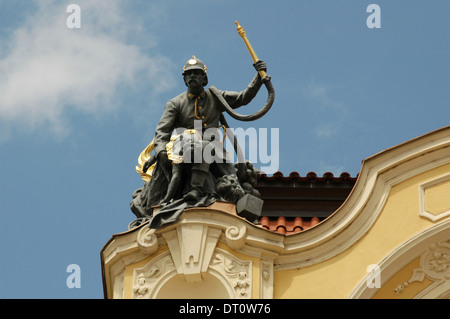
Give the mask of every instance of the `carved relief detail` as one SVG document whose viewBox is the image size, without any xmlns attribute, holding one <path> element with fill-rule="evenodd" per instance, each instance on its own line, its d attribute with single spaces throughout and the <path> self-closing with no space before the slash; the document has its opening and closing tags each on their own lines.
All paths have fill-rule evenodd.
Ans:
<svg viewBox="0 0 450 319">
<path fill-rule="evenodd" d="M 242 245 L 242 241 L 245 241 L 246 233 L 245 229 L 232 226 L 223 231 L 219 229 L 200 224 L 181 224 L 176 228 L 162 234 L 168 246 L 169 250 L 155 257 L 142 267 L 134 269 L 133 278 L 132 297 L 139 299 L 155 298 L 161 288 L 175 276 L 181 276 L 187 283 L 202 283 L 205 272 L 214 276 L 224 285 L 231 298 L 246 299 L 252 297 L 252 261 L 241 260 L 229 252 L 217 247 L 217 243 L 222 233 L 226 241 L 231 243 L 232 248 L 236 248 Z M 138 245 L 142 251 L 152 254 L 158 249 L 158 241 L 153 231 L 143 228 L 138 235 Z M 264 277 L 266 281 L 271 282 L 273 267 L 264 267 Z"/>
<path fill-rule="evenodd" d="M 215 270 L 222 275 L 234 290 L 235 292 L 235 298 L 242 299 L 251 298 L 252 280 L 251 261 L 243 261 L 238 259 L 232 255 L 220 249 L 216 249 L 215 253 L 212 259 L 209 267 Z"/>
<path fill-rule="evenodd" d="M 150 295 L 154 288 L 164 275 L 171 272 L 175 270 L 175 266 L 171 257 L 169 253 L 164 253 L 158 258 L 152 261 L 143 267 L 134 270 L 133 291 L 133 298 L 140 299 L 147 299 L 151 297 Z"/>
<path fill-rule="evenodd" d="M 413 274 L 409 280 L 397 286 L 394 290 L 396 294 L 400 294 L 405 289 L 413 282 L 422 282 L 426 278 L 436 282 L 450 280 L 450 246 L 447 242 L 433 243 L 426 252 L 421 256 L 420 263 L 420 267 L 413 270 Z"/>
<path fill-rule="evenodd" d="M 260 298 L 265 299 L 272 299 L 273 297 L 273 261 L 269 260 L 261 260 L 260 265 L 261 272 L 260 285 Z"/>
</svg>

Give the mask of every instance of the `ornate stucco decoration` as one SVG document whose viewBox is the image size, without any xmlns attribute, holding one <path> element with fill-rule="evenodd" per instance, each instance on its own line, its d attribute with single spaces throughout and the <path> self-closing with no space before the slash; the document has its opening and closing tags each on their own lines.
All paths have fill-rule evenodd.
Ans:
<svg viewBox="0 0 450 319">
<path fill-rule="evenodd" d="M 217 249 L 211 262 L 210 267 L 215 270 L 227 281 L 234 290 L 234 298 L 239 299 L 246 299 L 251 298 L 252 276 L 251 261 L 241 261 L 225 251 Z"/>
<path fill-rule="evenodd" d="M 439 286 L 447 286 L 450 290 L 450 244 L 446 242 L 437 242 L 430 245 L 427 251 L 420 257 L 420 267 L 415 269 L 410 279 L 407 281 L 398 285 L 394 290 L 396 294 L 400 294 L 414 282 L 422 282 L 425 278 L 425 277 L 434 282 L 430 287 L 416 297 L 419 298 L 426 295 L 430 291 Z"/>
<path fill-rule="evenodd" d="M 173 261 L 168 253 L 166 253 L 153 260 L 143 267 L 134 271 L 133 290 L 133 298 L 138 299 L 145 299 L 152 298 L 155 294 L 155 287 L 159 286 L 174 272 L 175 268 Z"/>
<path fill-rule="evenodd" d="M 449 233 L 450 225 L 450 218 L 436 224 L 406 241 L 393 250 L 389 255 L 379 262 L 381 284 L 381 288 L 413 261 L 420 258 L 419 267 L 414 269 L 406 281 L 397 283 L 392 292 L 399 297 L 415 283 L 421 283 L 426 278 L 432 282 L 432 283 L 413 298 L 446 298 L 450 297 L 450 237 Z M 378 289 L 367 287 L 367 275 L 355 288 L 348 298 L 372 298 L 376 293 Z"/>
</svg>

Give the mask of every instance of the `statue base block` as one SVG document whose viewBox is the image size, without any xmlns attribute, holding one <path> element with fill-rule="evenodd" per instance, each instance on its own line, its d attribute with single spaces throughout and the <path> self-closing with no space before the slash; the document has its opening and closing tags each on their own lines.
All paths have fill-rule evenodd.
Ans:
<svg viewBox="0 0 450 319">
<path fill-rule="evenodd" d="M 238 215 L 245 218 L 250 221 L 256 223 L 258 219 L 261 215 L 263 204 L 263 200 L 255 196 L 250 194 L 246 194 L 245 196 L 238 200 L 236 206 L 236 210 Z"/>
</svg>

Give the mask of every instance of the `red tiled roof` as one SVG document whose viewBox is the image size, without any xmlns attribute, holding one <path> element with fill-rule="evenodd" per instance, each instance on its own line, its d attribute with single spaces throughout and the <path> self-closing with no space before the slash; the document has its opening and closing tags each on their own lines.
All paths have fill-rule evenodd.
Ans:
<svg viewBox="0 0 450 319">
<path fill-rule="evenodd" d="M 291 172 L 288 176 L 284 176 L 282 172 L 277 172 L 270 176 L 262 174 L 256 187 L 261 192 L 261 197 L 265 203 L 263 207 L 263 213 L 258 222 L 261 227 L 270 231 L 286 235 L 294 234 L 308 229 L 322 222 L 338 208 L 345 200 L 356 182 L 357 177 L 351 177 L 349 173 L 345 172 L 336 177 L 330 172 L 325 172 L 321 178 L 314 172 L 309 172 L 303 177 L 297 172 Z"/>
<path fill-rule="evenodd" d="M 356 181 L 357 177 L 351 177 L 349 173 L 345 172 L 341 173 L 339 177 L 335 177 L 333 173 L 329 172 L 324 173 L 322 177 L 320 177 L 314 172 L 310 172 L 305 175 L 307 176 L 301 177 L 298 172 L 291 172 L 288 176 L 284 176 L 283 173 L 278 171 L 271 176 L 267 176 L 267 174 L 261 174 L 260 179 L 269 181 L 272 180 L 279 180 L 288 181 L 292 180 L 312 182 L 313 181 L 333 181 L 337 182 L 342 181 Z"/>
<path fill-rule="evenodd" d="M 268 230 L 274 232 L 287 235 L 298 233 L 302 231 L 306 230 L 320 223 L 323 219 L 317 218 L 319 217 L 305 218 L 300 217 L 290 218 L 281 217 L 275 218 L 270 218 L 265 216 L 260 218 L 259 223 L 263 228 Z"/>
</svg>

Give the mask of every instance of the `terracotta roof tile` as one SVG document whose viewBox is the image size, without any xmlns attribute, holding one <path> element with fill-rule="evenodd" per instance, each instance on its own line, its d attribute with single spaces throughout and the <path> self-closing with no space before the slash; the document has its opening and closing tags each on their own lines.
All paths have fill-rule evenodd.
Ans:
<svg viewBox="0 0 450 319">
<path fill-rule="evenodd" d="M 265 180 L 283 180 L 287 181 L 291 180 L 304 181 L 333 181 L 337 182 L 342 181 L 356 181 L 357 177 L 351 177 L 350 173 L 345 172 L 341 173 L 339 177 L 335 177 L 333 173 L 329 172 L 325 172 L 321 178 L 314 172 L 310 172 L 306 174 L 303 178 L 298 172 L 291 172 L 288 176 L 284 176 L 282 172 L 276 171 L 271 177 L 266 174 L 261 174 L 260 179 Z"/>
<path fill-rule="evenodd" d="M 270 176 L 261 173 L 257 187 L 264 202 L 262 217 L 259 219 L 258 224 L 264 229 L 281 234 L 289 235 L 301 232 L 315 226 L 324 220 L 336 210 L 345 200 L 356 182 L 357 177 L 351 177 L 349 173 L 343 172 L 337 177 L 330 172 L 326 172 L 320 177 L 314 172 L 308 172 L 305 176 L 301 176 L 298 172 L 291 172 L 288 176 L 284 176 L 283 173 L 278 171 Z"/>
<path fill-rule="evenodd" d="M 295 234 L 308 229 L 320 223 L 323 219 L 317 217 L 307 218 L 302 217 L 288 218 L 282 216 L 275 218 L 265 216 L 261 217 L 258 224 L 262 226 L 262 228 L 278 233 L 282 234 L 287 235 Z"/>
</svg>

